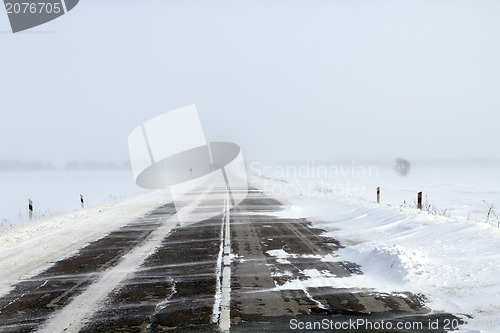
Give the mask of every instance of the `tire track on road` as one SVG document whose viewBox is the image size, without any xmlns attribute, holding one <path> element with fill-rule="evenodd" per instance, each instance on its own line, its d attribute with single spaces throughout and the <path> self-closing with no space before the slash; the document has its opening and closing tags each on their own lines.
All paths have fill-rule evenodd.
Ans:
<svg viewBox="0 0 500 333">
<path fill-rule="evenodd" d="M 143 242 L 151 233 L 162 225 L 167 217 L 171 216 L 176 211 L 172 204 L 167 204 L 125 226 L 89 244 L 73 255 L 57 262 L 47 270 L 32 278 L 19 282 L 10 293 L 0 298 L 0 328 L 6 332 L 30 332 L 37 328 L 50 316 L 63 308 L 71 302 L 73 298 L 82 293 L 91 285 L 100 279 L 105 271 L 118 265 L 121 258 Z"/>
<path fill-rule="evenodd" d="M 80 333 L 113 332 L 136 332 L 190 331 L 217 332 L 217 324 L 212 321 L 216 287 L 216 271 L 221 229 L 221 216 L 217 216 L 212 219 L 182 227 L 178 226 L 164 239 L 154 253 L 149 256 L 138 269 L 112 291 L 102 304 L 101 308 L 88 322 Z"/>
</svg>

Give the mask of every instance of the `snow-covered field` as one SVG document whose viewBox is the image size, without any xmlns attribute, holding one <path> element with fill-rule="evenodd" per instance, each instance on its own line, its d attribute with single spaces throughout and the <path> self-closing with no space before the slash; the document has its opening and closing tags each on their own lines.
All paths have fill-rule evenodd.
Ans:
<svg viewBox="0 0 500 333">
<path fill-rule="evenodd" d="M 44 171 L 0 172 L 0 228 L 13 224 L 25 223 L 29 220 L 28 213 L 28 199 L 33 200 L 35 218 L 40 219 L 62 213 L 73 211 L 81 208 L 80 193 L 84 196 L 86 207 L 92 207 L 102 204 L 115 202 L 135 194 L 146 193 L 135 184 L 130 170 L 118 170 L 114 171 Z"/>
<path fill-rule="evenodd" d="M 408 175 L 404 177 L 397 174 L 394 170 L 392 163 L 384 162 L 321 163 L 312 161 L 305 161 L 297 163 L 282 165 L 266 165 L 258 163 L 250 164 L 251 174 L 265 176 L 275 179 L 282 179 L 292 184 L 310 185 L 306 190 L 303 186 L 288 190 L 304 195 L 309 196 L 319 191 L 328 190 L 342 197 L 366 200 L 373 203 L 376 199 L 376 188 L 381 186 L 381 203 L 396 206 L 416 206 L 417 193 L 423 191 L 423 202 L 434 208 L 437 213 L 452 217 L 463 217 L 475 220 L 484 220 L 489 208 L 492 204 L 500 211 L 500 162 L 481 165 L 477 163 L 470 165 L 450 162 L 439 166 L 430 163 L 416 162 L 412 166 Z M 281 188 L 277 187 L 274 190 L 275 194 L 280 195 Z M 497 219 L 491 218 L 491 223 Z"/>
<path fill-rule="evenodd" d="M 473 316 L 462 330 L 469 332 L 500 332 L 500 229 L 490 224 L 469 219 L 464 215 L 456 213 L 450 216 L 435 215 L 415 209 L 398 205 L 380 205 L 369 201 L 362 195 L 332 193 L 330 185 L 322 189 L 311 185 L 311 179 L 289 183 L 283 181 L 257 177 L 250 183 L 287 204 L 286 209 L 276 215 L 283 217 L 308 217 L 316 226 L 325 230 L 327 235 L 339 240 L 346 247 L 338 252 L 338 257 L 328 257 L 321 260 L 350 261 L 359 264 L 364 274 L 341 278 L 316 271 L 302 272 L 309 277 L 306 281 L 297 279 L 276 287 L 280 289 L 305 289 L 309 287 L 326 285 L 341 288 L 365 288 L 383 292 L 400 292 L 407 291 L 424 294 L 428 300 L 428 306 L 434 310 L 450 312 L 464 317 Z M 464 186 L 458 184 L 455 188 L 470 188 L 462 192 L 449 189 L 455 185 L 451 179 L 443 181 L 450 185 L 444 186 L 427 187 L 436 202 L 451 203 L 450 198 L 441 198 L 439 194 L 445 195 L 471 192 L 477 195 L 493 191 L 492 199 L 498 196 L 498 188 L 490 190 L 480 187 L 494 182 L 478 183 L 476 188 L 468 187 L 473 185 L 470 181 Z M 387 184 L 384 199 L 391 188 L 395 198 L 397 193 L 404 194 L 400 184 Z M 271 254 L 284 261 L 295 254 L 281 252 Z M 415 184 L 410 178 L 402 181 L 409 185 Z M 465 201 L 468 212 L 474 206 Z M 482 173 L 485 181 L 489 174 Z M 433 179 L 431 175 L 429 171 L 426 178 Z M 474 195 L 467 195 L 472 199 Z"/>
</svg>

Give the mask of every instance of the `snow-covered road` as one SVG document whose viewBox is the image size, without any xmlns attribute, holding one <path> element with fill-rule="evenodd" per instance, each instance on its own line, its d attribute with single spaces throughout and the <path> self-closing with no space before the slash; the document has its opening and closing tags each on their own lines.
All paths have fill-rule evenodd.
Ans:
<svg viewBox="0 0 500 333">
<path fill-rule="evenodd" d="M 131 222 L 158 207 L 170 201 L 169 195 L 163 191 L 155 191 L 149 193 L 136 196 L 120 202 L 93 207 L 51 217 L 32 223 L 12 225 L 11 227 L 3 229 L 0 235 L 0 296 L 4 295 L 10 290 L 13 283 L 21 278 L 26 279 L 48 268 L 56 261 L 73 254 L 86 244 L 102 237 L 114 230 Z"/>
<path fill-rule="evenodd" d="M 110 330 L 134 330 L 140 327 L 212 330 L 221 322 L 214 321 L 214 303 L 225 309 L 230 298 L 229 324 L 232 332 L 252 329 L 276 331 L 290 329 L 292 320 L 311 320 L 334 319 L 339 323 L 358 318 L 411 325 L 438 323 L 437 333 L 453 327 L 465 320 L 470 321 L 466 329 L 472 332 L 482 323 L 491 325 L 480 330 L 495 333 L 498 316 L 498 284 L 495 280 L 499 259 L 494 247 L 500 238 L 499 234 L 488 225 L 448 219 L 411 210 L 343 199 L 326 193 L 317 197 L 281 196 L 279 202 L 264 194 L 272 186 L 293 186 L 280 181 L 253 179 L 253 185 L 264 191 L 252 190 L 245 201 L 228 215 L 221 215 L 192 224 L 178 225 L 175 210 L 164 192 L 154 192 L 113 205 L 78 212 L 10 230 L 1 236 L 0 251 L 2 257 L 0 311 L 2 330 L 95 332 L 103 328 Z M 226 280 L 217 275 L 222 233 L 224 240 Z M 217 301 L 218 290 L 222 290 L 226 292 L 226 299 Z M 263 325 L 262 317 L 269 325 Z"/>
</svg>

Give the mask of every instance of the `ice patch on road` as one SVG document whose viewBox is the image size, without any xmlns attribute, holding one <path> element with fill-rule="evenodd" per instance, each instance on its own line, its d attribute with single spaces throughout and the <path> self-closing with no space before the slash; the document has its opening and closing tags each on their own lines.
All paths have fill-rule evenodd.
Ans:
<svg viewBox="0 0 500 333">
<path fill-rule="evenodd" d="M 272 250 L 266 251 L 267 254 L 271 256 L 275 257 L 279 259 L 285 259 L 291 256 L 291 255 L 284 250 L 282 249 L 275 249 L 277 250 Z"/>
<path fill-rule="evenodd" d="M 302 272 L 302 273 L 310 278 L 327 277 L 335 277 L 335 275 L 330 272 L 326 270 L 322 270 L 320 271 L 316 269 L 304 269 Z"/>
<path fill-rule="evenodd" d="M 267 254 L 271 256 L 276 257 L 277 259 L 298 258 L 310 258 L 322 259 L 326 258 L 320 255 L 304 254 L 295 254 L 289 253 L 282 249 L 277 249 L 275 250 L 270 250 L 266 251 Z M 328 258 L 334 258 L 329 256 Z"/>
</svg>

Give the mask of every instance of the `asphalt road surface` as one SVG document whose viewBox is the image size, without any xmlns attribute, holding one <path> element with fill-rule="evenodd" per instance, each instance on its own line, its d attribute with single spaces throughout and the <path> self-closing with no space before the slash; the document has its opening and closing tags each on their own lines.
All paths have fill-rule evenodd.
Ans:
<svg viewBox="0 0 500 333">
<path fill-rule="evenodd" d="M 462 322 L 451 314 L 433 312 L 425 306 L 425 296 L 408 293 L 383 294 L 361 289 L 340 289 L 325 285 L 301 289 L 283 289 L 275 288 L 295 279 L 307 279 L 304 271 L 315 270 L 340 278 L 362 273 L 362 267 L 350 262 L 321 261 L 321 256 L 334 255 L 341 246 L 337 240 L 325 237 L 305 219 L 279 219 L 271 213 L 283 208 L 281 204 L 253 188 L 243 203 L 223 214 L 191 225 L 181 226 L 174 221 L 175 209 L 172 204 L 168 204 L 84 247 L 80 251 L 58 261 L 37 276 L 18 282 L 10 293 L 0 298 L 0 332 L 204 332 L 264 332 L 328 332 L 444 332 Z M 271 255 L 273 250 L 281 250 L 294 255 L 285 261 Z"/>
</svg>

